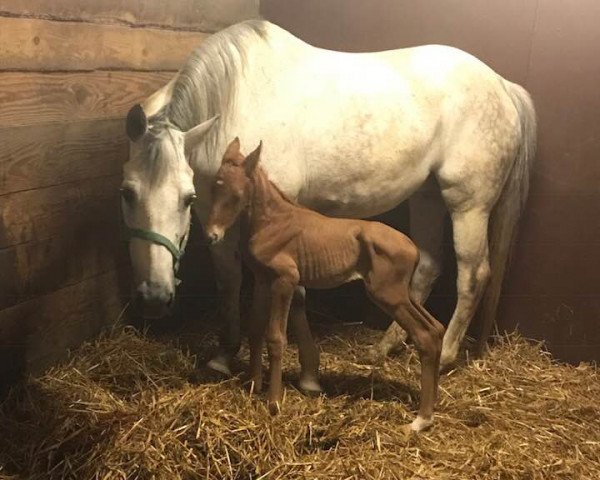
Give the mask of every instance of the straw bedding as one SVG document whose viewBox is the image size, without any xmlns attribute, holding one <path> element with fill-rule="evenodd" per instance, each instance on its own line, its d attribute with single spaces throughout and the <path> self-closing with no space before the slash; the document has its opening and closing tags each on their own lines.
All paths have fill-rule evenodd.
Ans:
<svg viewBox="0 0 600 480">
<path fill-rule="evenodd" d="M 499 338 L 485 359 L 476 361 L 442 378 L 435 426 L 428 432 L 406 435 L 401 427 L 413 418 L 418 390 L 418 360 L 410 348 L 390 359 L 383 369 L 374 369 L 361 363 L 367 345 L 379 334 L 362 329 L 344 327 L 334 335 L 321 337 L 323 382 L 328 396 L 307 399 L 292 387 L 297 363 L 295 347 L 289 347 L 287 358 L 287 386 L 282 415 L 273 418 L 267 412 L 262 397 L 249 394 L 241 376 L 224 382 L 195 367 L 195 357 L 169 342 L 150 339 L 130 328 L 119 328 L 79 350 L 65 363 L 11 391 L 0 410 L 0 473 L 4 478 L 97 479 L 461 479 L 600 479 L 600 379 L 596 368 L 588 365 L 574 367 L 555 364 L 538 344 L 529 343 L 515 335 Z M 200 336 L 200 351 L 208 349 L 213 338 Z M 239 368 L 243 368 L 248 354 L 244 350 Z"/>
</svg>

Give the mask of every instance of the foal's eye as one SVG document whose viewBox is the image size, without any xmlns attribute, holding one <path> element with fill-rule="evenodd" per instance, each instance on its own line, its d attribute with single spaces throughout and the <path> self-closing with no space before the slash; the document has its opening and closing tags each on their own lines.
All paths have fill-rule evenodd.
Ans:
<svg viewBox="0 0 600 480">
<path fill-rule="evenodd" d="M 194 202 L 196 199 L 196 195 L 194 194 L 189 194 L 191 195 L 187 195 L 184 200 L 184 206 L 187 207 L 191 206 Z"/>
<path fill-rule="evenodd" d="M 123 200 L 127 203 L 131 203 L 134 201 L 135 197 L 135 193 L 131 188 L 127 187 L 122 187 L 120 190 L 121 196 Z"/>
</svg>

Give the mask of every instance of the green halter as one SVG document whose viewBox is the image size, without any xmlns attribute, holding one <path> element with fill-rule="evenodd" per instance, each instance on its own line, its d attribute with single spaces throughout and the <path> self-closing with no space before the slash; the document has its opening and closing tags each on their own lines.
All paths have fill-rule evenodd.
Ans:
<svg viewBox="0 0 600 480">
<path fill-rule="evenodd" d="M 156 232 L 136 228 L 132 228 L 125 226 L 125 230 L 127 234 L 127 239 L 136 238 L 148 241 L 164 247 L 170 252 L 173 258 L 173 268 L 176 273 L 180 260 L 184 252 L 181 248 L 181 246 L 186 237 L 185 234 L 181 240 L 179 248 L 170 240 L 166 237 Z"/>
</svg>

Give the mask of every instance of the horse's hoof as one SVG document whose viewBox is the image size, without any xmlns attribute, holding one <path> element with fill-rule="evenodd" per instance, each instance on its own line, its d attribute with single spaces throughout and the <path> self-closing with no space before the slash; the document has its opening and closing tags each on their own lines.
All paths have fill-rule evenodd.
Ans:
<svg viewBox="0 0 600 480">
<path fill-rule="evenodd" d="M 229 377 L 233 375 L 229 366 L 229 360 L 225 355 L 219 354 L 212 359 L 207 363 L 207 367 L 214 371 L 218 372 Z"/>
<path fill-rule="evenodd" d="M 323 391 L 323 390 L 317 379 L 312 377 L 304 377 L 306 378 L 301 377 L 298 382 L 298 386 L 302 393 L 310 397 L 315 397 L 320 395 Z"/>
<path fill-rule="evenodd" d="M 385 359 L 385 354 L 383 354 L 378 346 L 374 345 L 369 348 L 367 352 L 365 359 L 368 364 L 375 366 L 383 366 Z"/>
<path fill-rule="evenodd" d="M 444 356 L 442 355 L 439 366 L 439 371 L 442 375 L 449 372 L 455 368 L 457 364 L 456 360 L 456 356 Z"/>
<path fill-rule="evenodd" d="M 410 427 L 411 431 L 415 432 L 419 432 L 427 429 L 430 428 L 433 423 L 433 416 L 428 419 L 423 417 L 417 416 L 410 425 Z"/>
</svg>

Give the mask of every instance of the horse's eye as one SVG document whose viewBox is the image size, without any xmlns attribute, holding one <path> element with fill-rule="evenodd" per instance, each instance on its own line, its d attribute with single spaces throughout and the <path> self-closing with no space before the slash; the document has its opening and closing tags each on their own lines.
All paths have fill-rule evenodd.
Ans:
<svg viewBox="0 0 600 480">
<path fill-rule="evenodd" d="M 120 190 L 121 196 L 123 200 L 127 203 L 131 203 L 134 201 L 135 197 L 135 193 L 131 188 L 127 187 L 122 187 Z"/>
<path fill-rule="evenodd" d="M 192 205 L 196 199 L 196 195 L 195 194 L 191 194 L 187 196 L 186 196 L 184 200 L 184 203 L 185 207 L 188 207 Z"/>
</svg>

